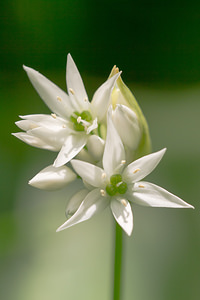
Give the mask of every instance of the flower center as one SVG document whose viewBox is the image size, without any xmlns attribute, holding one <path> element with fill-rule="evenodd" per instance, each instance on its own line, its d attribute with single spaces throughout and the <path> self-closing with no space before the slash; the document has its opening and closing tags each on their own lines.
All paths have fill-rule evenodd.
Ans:
<svg viewBox="0 0 200 300">
<path fill-rule="evenodd" d="M 70 117 L 70 119 L 73 124 L 73 126 L 74 130 L 79 131 L 83 131 L 87 130 L 87 127 L 91 125 L 90 123 L 92 120 L 92 116 L 90 112 L 88 111 L 84 111 L 81 113 L 80 113 L 76 111 Z"/>
<path fill-rule="evenodd" d="M 126 183 L 122 181 L 122 176 L 119 174 L 115 174 L 110 177 L 110 185 L 109 183 L 106 187 L 106 191 L 108 195 L 113 196 L 117 194 L 117 193 L 121 194 L 125 194 L 127 190 L 127 185 Z"/>
</svg>

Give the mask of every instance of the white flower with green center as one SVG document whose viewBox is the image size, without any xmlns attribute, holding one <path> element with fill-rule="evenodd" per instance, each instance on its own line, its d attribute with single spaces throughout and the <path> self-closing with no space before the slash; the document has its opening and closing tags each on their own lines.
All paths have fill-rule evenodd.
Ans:
<svg viewBox="0 0 200 300">
<path fill-rule="evenodd" d="M 87 188 L 80 191 L 72 197 L 68 205 L 66 212 L 68 220 L 56 230 L 60 231 L 91 218 L 91 217 L 100 212 L 108 206 L 110 206 L 113 215 L 118 223 L 128 235 L 131 235 L 133 228 L 133 215 L 130 203 L 134 203 L 146 206 L 158 207 L 187 208 L 192 208 L 192 206 L 182 200 L 164 189 L 149 182 L 140 181 L 153 171 L 165 153 L 166 149 L 147 155 L 138 159 L 126 166 L 125 153 L 121 139 L 114 126 L 111 117 L 111 108 L 108 112 L 107 129 L 107 134 L 102 164 L 103 168 L 97 166 L 86 162 L 74 159 L 71 162 L 74 169 L 83 180 Z"/>
<path fill-rule="evenodd" d="M 66 79 L 68 90 L 68 94 L 66 93 L 45 77 L 43 75 L 31 68 L 24 66 L 29 78 L 37 92 L 52 112 L 51 116 L 42 114 L 20 116 L 23 120 L 16 122 L 16 125 L 25 132 L 14 133 L 15 136 L 25 142 L 35 147 L 46 149 L 54 151 L 60 151 L 54 163 L 54 167 L 59 167 L 65 164 L 80 152 L 86 144 L 91 135 L 98 126 L 106 121 L 106 115 L 110 100 L 111 93 L 115 82 L 119 75 L 118 73 L 101 85 L 95 93 L 91 102 L 89 102 L 80 74 L 70 54 L 68 54 L 67 61 Z"/>
</svg>

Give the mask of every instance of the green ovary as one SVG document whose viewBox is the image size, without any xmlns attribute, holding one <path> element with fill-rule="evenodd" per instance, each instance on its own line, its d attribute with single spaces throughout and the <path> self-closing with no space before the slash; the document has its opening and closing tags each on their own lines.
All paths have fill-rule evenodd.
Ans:
<svg viewBox="0 0 200 300">
<path fill-rule="evenodd" d="M 85 130 L 85 126 L 83 125 L 83 121 L 90 122 L 92 121 L 92 116 L 90 112 L 88 111 L 83 111 L 82 113 L 76 112 L 73 113 L 73 115 L 71 115 L 70 119 L 73 124 L 73 126 L 74 130 L 79 131 L 83 131 Z M 82 118 L 81 119 L 80 122 L 77 121 L 78 117 Z"/>
<path fill-rule="evenodd" d="M 115 174 L 110 177 L 110 185 L 109 183 L 106 187 L 106 191 L 108 195 L 113 196 L 117 194 L 117 193 L 121 194 L 125 194 L 127 190 L 127 185 L 126 183 L 122 181 L 122 176 L 119 174 Z"/>
</svg>

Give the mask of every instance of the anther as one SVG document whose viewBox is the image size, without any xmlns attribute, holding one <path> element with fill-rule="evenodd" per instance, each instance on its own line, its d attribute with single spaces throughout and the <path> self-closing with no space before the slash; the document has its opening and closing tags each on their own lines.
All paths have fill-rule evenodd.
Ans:
<svg viewBox="0 0 200 300">
<path fill-rule="evenodd" d="M 127 201 L 124 199 L 122 199 L 121 202 L 126 208 L 127 205 Z"/>
<path fill-rule="evenodd" d="M 84 99 L 84 102 L 87 102 L 88 100 L 88 98 L 86 96 Z"/>
<path fill-rule="evenodd" d="M 121 160 L 121 163 L 122 165 L 126 163 L 126 160 Z"/>
<path fill-rule="evenodd" d="M 134 173 L 132 174 L 134 174 L 141 170 L 142 169 L 138 168 L 132 172 Z"/>
<path fill-rule="evenodd" d="M 81 121 L 81 119 L 80 115 L 77 119 L 77 120 L 78 125 Z"/>
<path fill-rule="evenodd" d="M 106 194 L 105 190 L 101 189 L 100 192 L 101 196 L 103 196 L 103 198 Z"/>
<path fill-rule="evenodd" d="M 74 90 L 71 88 L 69 88 L 70 93 L 73 95 L 75 94 Z"/>
<path fill-rule="evenodd" d="M 52 113 L 51 115 L 55 120 L 57 116 L 56 115 L 56 114 Z"/>
<path fill-rule="evenodd" d="M 62 128 L 66 128 L 67 127 L 64 123 L 62 126 Z"/>
<path fill-rule="evenodd" d="M 145 186 L 141 184 L 138 186 L 141 188 L 145 188 Z"/>
<path fill-rule="evenodd" d="M 101 179 L 105 179 L 106 177 L 106 173 L 102 173 L 101 177 L 103 178 Z"/>
<path fill-rule="evenodd" d="M 61 97 L 57 96 L 57 100 L 61 102 L 62 101 Z"/>
</svg>

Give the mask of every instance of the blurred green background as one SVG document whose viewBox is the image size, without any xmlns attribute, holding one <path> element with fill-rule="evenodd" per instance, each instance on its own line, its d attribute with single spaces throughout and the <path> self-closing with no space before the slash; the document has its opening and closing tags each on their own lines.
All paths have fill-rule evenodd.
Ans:
<svg viewBox="0 0 200 300">
<path fill-rule="evenodd" d="M 200 292 L 200 203 L 199 199 L 200 159 L 199 119 L 200 105 L 200 1 L 175 1 L 172 5 L 165 1 L 105 1 L 97 2 L 89 0 L 53 0 L 45 1 L 5 0 L 0 3 L 0 91 L 1 102 L 0 175 L 0 298 L 4 300 L 83 299 L 107 300 L 111 298 L 114 222 L 109 210 L 89 221 L 59 233 L 55 233 L 55 229 L 65 221 L 64 213 L 67 200 L 73 193 L 75 186 L 59 192 L 44 192 L 28 186 L 27 182 L 39 171 L 53 161 L 56 154 L 29 147 L 10 135 L 18 130 L 14 124 L 20 114 L 49 113 L 23 72 L 22 63 L 38 70 L 65 90 L 65 69 L 67 52 L 71 53 L 81 73 L 90 98 L 97 87 L 105 81 L 113 65 L 117 64 L 123 72 L 123 78 L 134 93 L 148 120 L 155 151 L 167 146 L 168 150 L 160 165 L 148 179 L 178 195 L 191 204 L 195 206 L 196 210 L 151 209 L 137 206 L 133 208 L 135 228 L 131 238 L 124 237 L 125 246 L 124 257 L 124 283 L 123 300 L 135 299 L 144 300 L 198 300 Z"/>
</svg>

